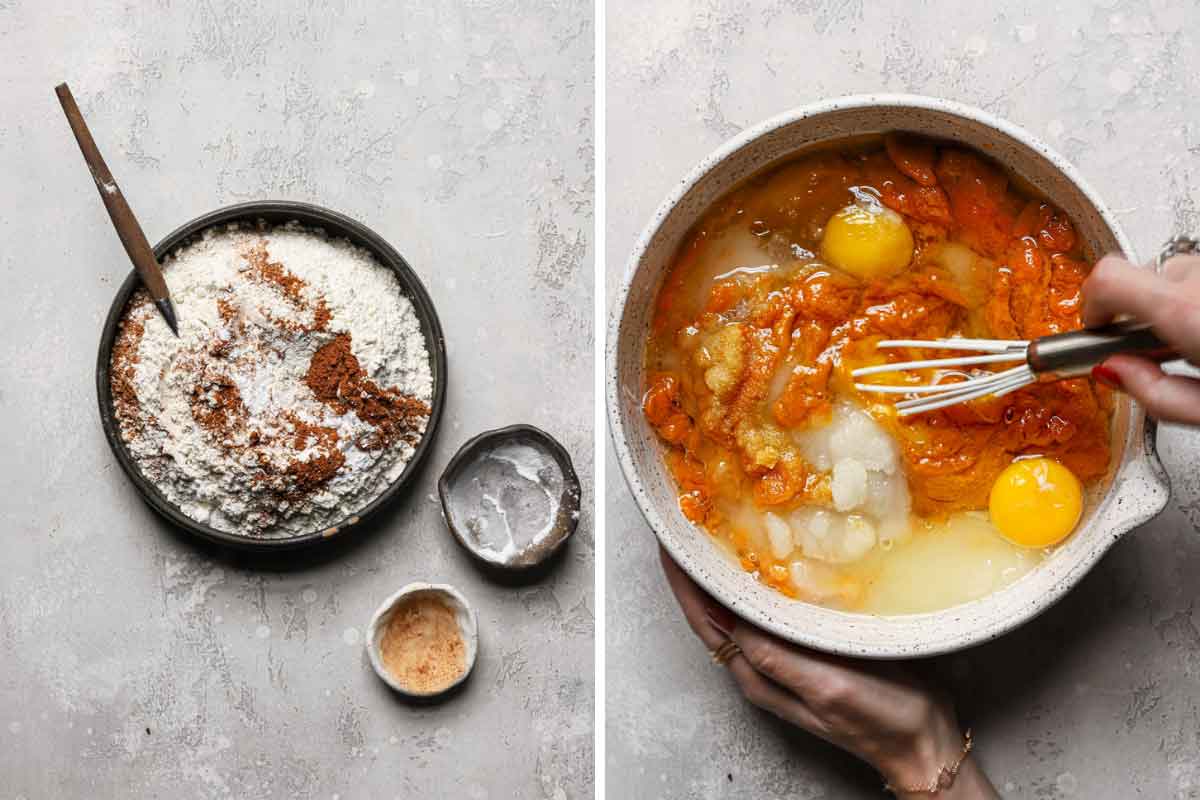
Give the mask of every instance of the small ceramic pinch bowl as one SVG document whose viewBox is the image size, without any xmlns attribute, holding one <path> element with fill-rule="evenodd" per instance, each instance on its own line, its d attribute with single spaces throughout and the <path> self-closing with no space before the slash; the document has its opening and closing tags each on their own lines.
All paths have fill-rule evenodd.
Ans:
<svg viewBox="0 0 1200 800">
<path fill-rule="evenodd" d="M 499 576 L 526 577 L 536 575 L 560 552 L 577 528 L 580 513 L 581 487 L 568 452 L 550 434 L 530 425 L 516 425 L 480 434 L 466 442 L 454 456 L 439 479 L 438 490 L 446 524 L 459 544 L 484 568 Z"/>
<path fill-rule="evenodd" d="M 795 643 L 830 652 L 869 658 L 909 658 L 955 651 L 992 639 L 1036 616 L 1073 588 L 1120 537 L 1157 515 L 1169 501 L 1169 484 L 1155 451 L 1155 425 L 1129 397 L 1119 396 L 1111 421 L 1112 447 L 1108 473 L 1089 491 L 1083 516 L 1074 533 L 1034 570 L 1008 586 L 983 598 L 937 612 L 885 617 L 836 610 L 790 599 L 753 579 L 680 513 L 676 486 L 664 465 L 662 446 L 640 411 L 645 381 L 645 351 L 656 296 L 681 241 L 713 202 L 744 180 L 815 145 L 869 134 L 902 131 L 959 143 L 982 151 L 1067 212 L 1091 257 L 1120 251 L 1136 263 L 1130 244 L 1113 215 L 1068 162 L 1030 134 L 983 111 L 939 99 L 907 95 L 866 95 L 835 99 L 789 111 L 746 130 L 703 160 L 670 193 L 637 241 L 616 300 L 607 338 L 606 395 L 611 431 L 620 466 L 642 513 L 666 550 L 699 585 L 733 611 L 757 625 Z"/>
<path fill-rule="evenodd" d="M 475 610 L 458 590 L 447 584 L 435 584 L 423 582 L 415 582 L 406 585 L 385 600 L 373 615 L 367 629 L 365 644 L 368 657 L 375 672 L 388 686 L 406 699 L 417 702 L 432 702 L 446 697 L 461 687 L 473 670 L 478 652 L 478 624 Z M 403 601 L 415 598 L 423 594 L 433 595 L 445 602 L 455 613 L 465 650 L 463 672 L 455 681 L 443 689 L 432 692 L 420 692 L 400 682 L 391 674 L 383 663 L 381 650 L 383 638 L 392 615 Z"/>
</svg>

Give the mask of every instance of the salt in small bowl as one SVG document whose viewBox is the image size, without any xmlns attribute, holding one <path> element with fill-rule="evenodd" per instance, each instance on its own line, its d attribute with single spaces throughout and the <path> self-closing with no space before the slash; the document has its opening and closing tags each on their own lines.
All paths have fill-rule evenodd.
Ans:
<svg viewBox="0 0 1200 800">
<path fill-rule="evenodd" d="M 478 628 L 476 612 L 463 595 L 451 585 L 415 582 L 406 585 L 383 602 L 374 614 L 368 626 L 365 645 L 370 662 L 377 675 L 392 689 L 407 699 L 418 701 L 431 701 L 447 696 L 461 686 L 473 670 L 478 652 Z M 432 594 L 446 602 L 454 611 L 465 648 L 463 672 L 453 683 L 443 689 L 433 692 L 419 692 L 397 681 L 383 664 L 381 650 L 382 640 L 392 615 L 401 601 L 420 594 Z"/>
</svg>

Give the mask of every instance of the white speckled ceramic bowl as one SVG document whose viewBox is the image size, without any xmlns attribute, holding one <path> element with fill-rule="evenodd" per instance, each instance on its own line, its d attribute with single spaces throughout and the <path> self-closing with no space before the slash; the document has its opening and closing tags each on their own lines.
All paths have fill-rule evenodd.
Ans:
<svg viewBox="0 0 1200 800">
<path fill-rule="evenodd" d="M 654 299 L 678 244 L 713 201 L 745 179 L 817 142 L 897 129 L 960 142 L 988 154 L 1062 207 L 1075 223 L 1091 254 L 1121 251 L 1133 260 L 1133 250 L 1110 212 L 1069 163 L 1031 135 L 980 110 L 938 99 L 901 95 L 865 95 L 832 100 L 792 110 L 754 126 L 723 145 L 691 171 L 660 206 L 631 255 L 608 334 L 606 390 L 611 429 L 622 470 L 645 517 L 668 552 L 701 586 L 742 617 L 793 642 L 839 654 L 876 658 L 916 657 L 949 652 L 987 641 L 1027 621 L 1054 603 L 1077 583 L 1119 537 L 1158 514 L 1166 505 L 1170 487 L 1154 449 L 1154 425 L 1137 405 L 1123 397 L 1113 417 L 1113 458 L 1109 474 L 1089 495 L 1083 518 L 1075 533 L 1038 567 L 1006 588 L 977 600 L 939 612 L 885 617 L 839 611 L 793 600 L 754 580 L 679 512 L 675 485 L 663 466 L 661 445 L 639 410 L 644 382 L 644 353 Z"/>
<path fill-rule="evenodd" d="M 408 699 L 418 701 L 431 701 L 448 695 L 460 686 L 472 672 L 478 652 L 478 626 L 476 613 L 463 595 L 450 585 L 415 582 L 406 585 L 383 602 L 372 617 L 367 629 L 365 645 L 370 662 L 377 675 L 391 688 Z M 465 663 L 462 675 L 445 689 L 435 692 L 418 692 L 396 680 L 382 663 L 381 646 L 384 633 L 394 611 L 401 600 L 420 594 L 432 594 L 443 600 L 454 610 L 465 647 Z"/>
</svg>

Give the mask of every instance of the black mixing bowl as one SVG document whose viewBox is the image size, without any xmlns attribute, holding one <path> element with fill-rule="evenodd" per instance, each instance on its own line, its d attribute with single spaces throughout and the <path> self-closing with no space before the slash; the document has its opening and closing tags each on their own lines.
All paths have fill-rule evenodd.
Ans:
<svg viewBox="0 0 1200 800">
<path fill-rule="evenodd" d="M 119 463 L 146 502 L 171 523 L 202 539 L 243 550 L 274 551 L 306 547 L 340 538 L 386 506 L 412 479 L 429 450 L 443 411 L 447 373 L 444 337 L 436 311 L 422 283 L 402 256 L 375 232 L 344 215 L 306 203 L 279 201 L 247 202 L 222 208 L 191 220 L 161 240 L 154 248 L 155 256 L 160 260 L 210 227 L 234 222 L 280 224 L 295 221 L 306 227 L 323 229 L 331 238 L 344 238 L 370 252 L 380 263 L 394 271 L 404 294 L 412 303 L 429 351 L 433 381 L 431 412 L 425 432 L 402 473 L 380 496 L 335 526 L 291 537 L 262 537 L 225 532 L 187 517 L 141 473 L 120 435 L 110 384 L 111 357 L 120 319 L 131 296 L 140 285 L 139 277 L 132 271 L 118 291 L 105 322 L 97 362 L 96 382 L 101 420 L 108 441 Z"/>
</svg>

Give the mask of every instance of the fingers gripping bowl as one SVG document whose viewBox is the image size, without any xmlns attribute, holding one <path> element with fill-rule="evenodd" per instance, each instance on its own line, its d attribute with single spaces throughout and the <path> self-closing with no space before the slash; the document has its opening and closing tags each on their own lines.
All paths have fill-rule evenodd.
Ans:
<svg viewBox="0 0 1200 800">
<path fill-rule="evenodd" d="M 1087 255 L 1132 249 L 1099 200 L 1064 161 L 1024 133 L 977 110 L 937 100 L 906 96 L 865 96 L 832 101 L 786 113 L 740 135 L 700 164 L 665 202 L 634 249 L 609 332 L 606 390 L 614 442 L 622 468 L 640 507 L 665 548 L 708 591 L 745 618 L 792 641 L 833 652 L 870 657 L 905 657 L 951 651 L 989 639 L 1036 615 L 1073 586 L 1119 536 L 1158 513 L 1167 501 L 1168 485 L 1153 450 L 1153 429 L 1137 406 L 1118 396 L 1109 423 L 1111 442 L 1108 469 L 1089 483 L 1082 517 L 1073 534 L 1025 576 L 989 595 L 940 611 L 884 617 L 796 601 L 756 581 L 680 511 L 678 486 L 664 463 L 664 445 L 644 417 L 641 404 L 648 381 L 647 344 L 651 342 L 655 300 L 682 243 L 713 203 L 753 176 L 816 145 L 898 130 L 980 151 L 1066 212 Z"/>
</svg>

